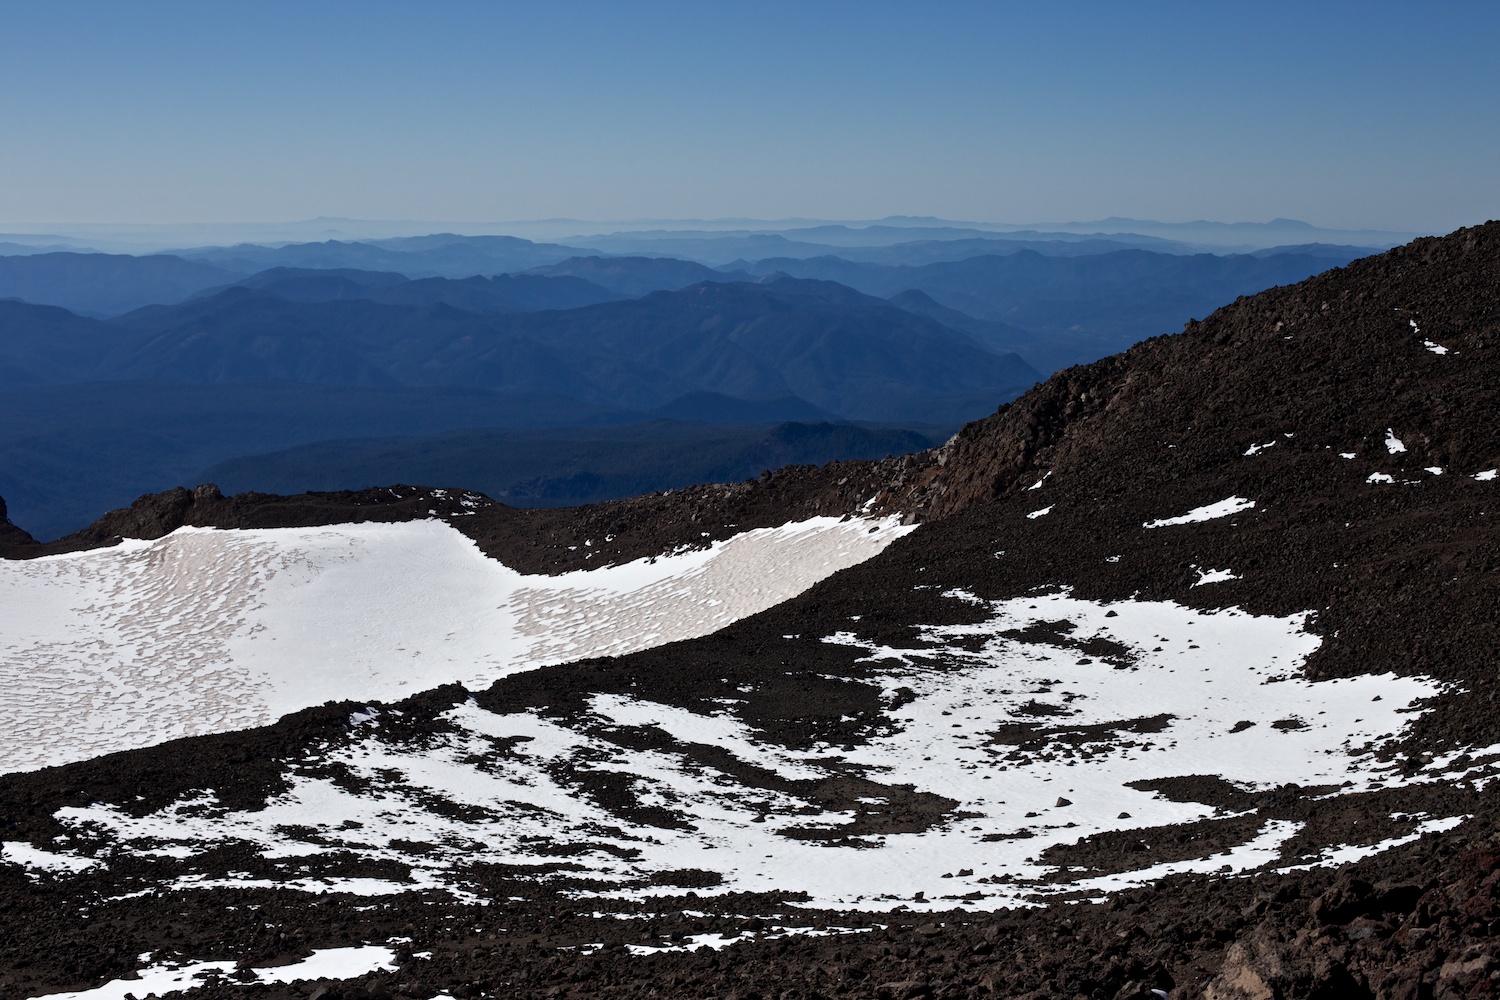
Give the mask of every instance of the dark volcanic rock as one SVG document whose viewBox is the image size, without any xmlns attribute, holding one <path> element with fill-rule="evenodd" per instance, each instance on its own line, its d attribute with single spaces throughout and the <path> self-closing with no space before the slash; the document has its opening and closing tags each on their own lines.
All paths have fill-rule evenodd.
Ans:
<svg viewBox="0 0 1500 1000">
<path fill-rule="evenodd" d="M 25 551 L 36 544 L 31 535 L 10 521 L 4 499 L 0 497 L 0 553 L 11 551 Z"/>
</svg>

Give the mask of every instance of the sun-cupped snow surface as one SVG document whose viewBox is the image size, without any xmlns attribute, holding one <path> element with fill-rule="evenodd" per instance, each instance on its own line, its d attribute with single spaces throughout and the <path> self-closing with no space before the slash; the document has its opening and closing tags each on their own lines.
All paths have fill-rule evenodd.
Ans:
<svg viewBox="0 0 1500 1000">
<path fill-rule="evenodd" d="M 136 978 L 116 980 L 88 990 L 40 995 L 31 1000 L 125 1000 L 130 997 L 143 998 L 187 991 L 203 986 L 208 977 L 225 977 L 236 972 L 237 964 L 233 959 L 182 964 L 165 962 L 139 970 Z M 367 945 L 314 951 L 310 957 L 292 965 L 249 970 L 248 976 L 240 973 L 230 982 L 247 985 L 255 983 L 287 983 L 321 979 L 349 979 L 377 971 L 394 971 L 394 952 L 388 947 Z"/>
<path fill-rule="evenodd" d="M 287 713 L 335 699 L 395 700 L 448 681 L 483 686 L 510 672 L 588 656 L 619 654 L 706 634 L 794 596 L 832 573 L 871 557 L 909 530 L 894 519 L 820 518 L 746 532 L 703 549 L 550 577 L 523 575 L 486 556 L 465 536 L 439 521 L 254 530 L 182 529 L 154 541 L 127 541 L 116 547 L 26 561 L 0 561 L 0 772 L 39 768 L 176 738 L 264 725 Z"/>
<path fill-rule="evenodd" d="M 1256 501 L 1236 496 L 1232 496 L 1217 502 L 1199 507 L 1177 516 L 1143 522 L 1144 528 L 1158 528 L 1206 521 L 1232 515 L 1245 510 L 1253 509 L 1256 505 Z"/>
<path fill-rule="evenodd" d="M 319 887 L 319 866 L 330 865 L 327 889 L 363 861 L 386 874 L 362 886 L 370 894 L 441 888 L 467 898 L 484 898 L 484 872 L 520 869 L 573 895 L 630 898 L 677 892 L 685 870 L 699 894 L 774 890 L 806 893 L 810 906 L 875 909 L 945 899 L 980 908 L 1030 903 L 1055 892 L 1104 892 L 1182 871 L 1240 870 L 1307 860 L 1286 847 L 1301 825 L 1276 819 L 1257 824 L 1241 843 L 1194 858 L 1090 875 L 1062 870 L 1042 852 L 1092 834 L 1163 826 L 1223 815 L 1214 805 L 1155 795 L 1150 784 L 1167 778 L 1210 774 L 1249 792 L 1283 785 L 1340 786 L 1345 793 L 1439 778 L 1434 772 L 1405 776 L 1378 753 L 1402 736 L 1420 702 L 1441 690 L 1433 680 L 1387 675 L 1309 682 L 1298 669 L 1320 641 L 1305 630 L 1306 616 L 1258 617 L 1232 609 L 1209 613 L 1168 602 L 1091 602 L 1060 593 L 993 602 L 950 591 L 950 597 L 986 607 L 978 624 L 927 627 L 913 649 L 875 646 L 848 632 L 824 640 L 856 649 L 882 689 L 887 712 L 859 743 L 794 749 L 778 744 L 725 708 L 710 712 L 662 703 L 649 694 L 589 694 L 580 709 L 494 712 L 470 700 L 447 711 L 438 733 L 406 741 L 389 728 L 365 726 L 287 775 L 290 788 L 256 811 L 226 810 L 205 792 L 143 817 L 103 804 L 61 809 L 59 821 L 98 840 L 101 856 L 246 843 L 278 874 L 245 875 L 246 883 Z M 204 885 L 174 857 L 168 885 Z"/>
</svg>

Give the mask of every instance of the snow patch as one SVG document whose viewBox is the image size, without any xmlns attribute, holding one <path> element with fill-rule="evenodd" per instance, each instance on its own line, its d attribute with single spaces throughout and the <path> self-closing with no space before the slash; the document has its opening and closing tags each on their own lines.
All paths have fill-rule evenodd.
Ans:
<svg viewBox="0 0 1500 1000">
<path fill-rule="evenodd" d="M 14 864 L 28 869 L 34 872 L 60 872 L 74 874 L 101 865 L 100 861 L 75 855 L 58 854 L 38 849 L 25 842 L 2 842 L 0 846 L 0 862 Z"/>
<path fill-rule="evenodd" d="M 59 810 L 58 821 L 113 839 L 117 849 L 247 843 L 288 880 L 307 880 L 323 858 L 348 873 L 351 858 L 411 872 L 391 887 L 481 897 L 466 872 L 498 865 L 535 866 L 538 879 L 574 896 L 637 899 L 679 893 L 672 872 L 711 873 L 693 883 L 698 893 L 805 891 L 810 906 L 875 910 L 915 900 L 985 909 L 1034 903 L 1082 887 L 1110 891 L 1179 871 L 1246 870 L 1278 862 L 1297 825 L 1272 821 L 1231 851 L 1080 881 L 1039 860 L 1046 848 L 1098 833 L 1191 822 L 1217 815 L 1214 804 L 1173 801 L 1132 784 L 1210 773 L 1249 791 L 1284 785 L 1342 785 L 1350 793 L 1441 777 L 1429 770 L 1408 776 L 1383 756 L 1442 687 L 1432 679 L 1388 674 L 1313 682 L 1299 668 L 1321 641 L 1306 630 L 1307 615 L 1255 616 L 1233 609 L 1209 612 L 1168 602 L 1090 602 L 1064 592 L 982 603 L 988 613 L 978 623 L 922 627 L 911 649 L 871 644 L 846 631 L 825 640 L 857 648 L 887 708 L 855 743 L 783 747 L 737 714 L 732 700 L 695 710 L 658 701 L 647 692 L 595 694 L 576 709 L 491 712 L 471 700 L 445 712 L 448 728 L 406 744 L 387 728 L 363 726 L 286 778 L 291 788 L 259 810 L 233 811 L 202 795 L 141 817 L 105 804 Z M 883 827 L 870 818 L 909 811 L 918 795 L 932 818 L 916 827 Z M 827 788 L 861 782 L 848 803 L 829 805 Z M 326 777 L 346 773 L 359 794 Z"/>
<path fill-rule="evenodd" d="M 1445 355 L 1449 353 L 1449 348 L 1438 344 L 1429 339 L 1423 339 L 1423 346 L 1432 353 L 1440 355 Z M 1410 326 L 1414 333 L 1420 335 L 1421 331 L 1419 326 L 1414 319 L 1409 319 Z"/>
<path fill-rule="evenodd" d="M 0 639 L 0 772 L 37 769 L 180 738 L 265 725 L 288 713 L 334 700 L 391 701 L 449 682 L 481 688 L 510 673 L 591 656 L 617 655 L 706 634 L 789 599 L 833 573 L 868 559 L 911 530 L 897 520 L 822 517 L 744 533 L 698 550 L 548 577 L 523 575 L 484 555 L 472 541 L 443 522 L 370 523 L 308 528 L 229 530 L 185 527 L 159 540 L 127 540 L 116 547 L 24 561 L 0 561 L 0 606 L 7 610 Z M 358 712 L 350 724 L 374 723 Z"/>
<path fill-rule="evenodd" d="M 1411 833 L 1401 837 L 1390 838 L 1368 845 L 1341 845 L 1324 849 L 1309 860 L 1274 869 L 1279 873 L 1311 869 L 1317 867 L 1339 866 L 1353 863 L 1390 849 L 1416 841 L 1425 834 L 1447 832 L 1471 817 L 1465 815 L 1422 821 Z"/>
<path fill-rule="evenodd" d="M 1049 506 L 1030 512 L 1025 516 L 1029 519 L 1036 519 L 1049 514 L 1055 505 L 1050 505 Z"/>
<path fill-rule="evenodd" d="M 1395 436 L 1393 429 L 1388 428 L 1386 434 L 1385 443 L 1388 453 L 1392 454 L 1405 453 L 1407 449 L 1403 442 Z"/>
<path fill-rule="evenodd" d="M 868 927 L 827 927 L 823 928 L 774 926 L 762 933 L 746 932 L 739 934 L 707 933 L 687 936 L 680 944 L 658 946 L 654 945 L 626 944 L 625 948 L 631 955 L 642 955 L 692 951 L 705 946 L 716 951 L 740 941 L 775 940 L 791 936 L 806 937 L 822 937 L 836 935 L 870 933 L 874 928 Z M 582 950 L 581 954 L 589 954 L 603 946 L 594 946 L 589 949 Z"/>
<path fill-rule="evenodd" d="M 1233 573 L 1231 569 L 1197 569 L 1198 579 L 1192 586 L 1196 587 L 1203 585 L 1234 580 L 1242 578 Z"/>
<path fill-rule="evenodd" d="M 186 964 L 164 963 L 139 970 L 138 978 L 116 980 L 88 990 L 35 996 L 31 1000 L 124 1000 L 128 996 L 140 998 L 190 990 L 203 986 L 206 978 L 212 976 L 226 977 L 235 972 L 238 964 L 233 959 Z M 309 957 L 295 964 L 250 970 L 251 978 L 236 976 L 231 982 L 247 984 L 255 983 L 278 984 L 321 979 L 347 980 L 378 971 L 395 971 L 393 950 L 380 945 L 317 950 Z"/>
<path fill-rule="evenodd" d="M 1256 501 L 1234 496 L 1221 501 L 1196 508 L 1180 516 L 1143 522 L 1143 527 L 1150 529 L 1206 521 L 1230 515 L 1256 507 Z"/>
</svg>

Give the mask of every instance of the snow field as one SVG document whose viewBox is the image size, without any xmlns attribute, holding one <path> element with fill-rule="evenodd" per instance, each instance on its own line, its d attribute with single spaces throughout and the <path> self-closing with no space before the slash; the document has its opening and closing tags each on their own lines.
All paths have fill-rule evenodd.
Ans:
<svg viewBox="0 0 1500 1000">
<path fill-rule="evenodd" d="M 59 854 L 38 849 L 25 842 L 8 842 L 0 842 L 0 862 L 7 862 L 27 868 L 33 873 L 32 878 L 38 872 L 59 872 L 76 873 L 96 866 L 100 863 L 89 858 L 66 854 Z"/>
<path fill-rule="evenodd" d="M 818 907 L 873 909 L 957 899 L 977 908 L 1027 904 L 1061 891 L 1107 892 L 1182 871 L 1246 870 L 1270 864 L 1323 863 L 1371 845 L 1335 845 L 1314 859 L 1282 857 L 1299 824 L 1268 820 L 1250 840 L 1226 852 L 1076 881 L 1038 859 L 1044 849 L 1096 833 L 1190 822 L 1218 814 L 1211 804 L 1168 801 L 1129 783 L 1189 775 L 1217 775 L 1247 790 L 1295 783 L 1361 791 L 1404 780 L 1375 753 L 1402 733 L 1419 702 L 1440 692 L 1434 681 L 1385 675 L 1309 683 L 1298 671 L 1318 643 L 1302 614 L 1280 619 L 1229 610 L 1207 613 L 1167 602 L 1092 603 L 1061 593 L 990 603 L 954 590 L 950 598 L 988 604 L 989 618 L 976 625 L 929 627 L 920 648 L 873 647 L 848 632 L 824 640 L 862 649 L 891 707 L 886 720 L 851 750 L 827 744 L 799 753 L 769 741 L 726 710 L 709 715 L 639 697 L 594 695 L 579 718 L 488 712 L 470 701 L 447 712 L 452 731 L 405 745 L 365 725 L 323 758 L 370 785 L 358 795 L 315 773 L 292 773 L 291 790 L 255 812 L 227 812 L 205 797 L 138 818 L 106 805 L 60 810 L 62 822 L 104 835 L 112 850 L 197 852 L 227 841 L 245 841 L 288 870 L 270 883 L 381 893 L 440 887 L 470 899 L 469 865 L 552 865 L 537 880 L 573 879 L 572 893 L 634 899 L 681 892 L 664 875 L 687 868 L 715 872 L 722 882 L 699 895 L 739 891 L 802 891 Z M 819 807 L 812 791 L 821 783 L 851 777 L 877 783 L 860 804 L 876 811 L 916 789 L 957 803 L 935 826 L 913 833 L 857 833 L 858 812 Z M 409 865 L 408 879 L 336 884 L 309 874 L 319 859 L 352 856 Z M 590 775 L 628 775 L 635 809 L 612 809 L 590 795 Z M 694 755 L 693 746 L 717 747 L 738 761 L 731 774 Z M 609 738 L 621 729 L 654 731 L 659 750 Z M 670 824 L 641 817 L 642 805 L 666 810 Z M 1436 760 L 1413 781 L 1440 780 Z M 823 840 L 798 835 L 809 828 L 829 831 Z"/>
<path fill-rule="evenodd" d="M 182 964 L 167 962 L 140 969 L 136 979 L 116 980 L 88 990 L 37 996 L 31 1000 L 124 1000 L 128 997 L 143 998 L 191 990 L 202 985 L 208 976 L 228 976 L 236 971 L 237 963 L 233 959 Z M 287 983 L 320 979 L 349 979 L 377 971 L 394 971 L 394 952 L 389 947 L 367 946 L 314 950 L 310 957 L 292 965 L 249 970 L 255 978 L 231 980 L 244 983 Z"/>
<path fill-rule="evenodd" d="M 451 681 L 482 687 L 509 673 L 587 656 L 619 654 L 705 634 L 790 598 L 836 571 L 869 558 L 909 530 L 893 520 L 822 518 L 744 533 L 705 549 L 551 577 L 522 575 L 487 557 L 464 535 L 437 521 L 255 530 L 181 529 L 161 539 L 29 561 L 0 561 L 0 711 L 10 724 L 0 734 L 0 772 L 41 768 L 185 737 L 265 725 L 285 714 L 334 699 L 393 700 Z"/>
</svg>

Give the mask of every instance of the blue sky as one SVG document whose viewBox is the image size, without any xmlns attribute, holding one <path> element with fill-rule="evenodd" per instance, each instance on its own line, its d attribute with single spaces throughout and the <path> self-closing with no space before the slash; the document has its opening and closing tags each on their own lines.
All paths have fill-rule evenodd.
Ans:
<svg viewBox="0 0 1500 1000">
<path fill-rule="evenodd" d="M 1301 218 L 1322 226 L 1438 232 L 1500 215 L 1500 4 L 1488 3 L 669 3 L 92 2 L 0 0 L 0 223 L 262 221 L 332 216 L 384 219 L 876 218 L 893 213 L 1021 223 L 1122 215 L 1172 220 Z"/>
</svg>

